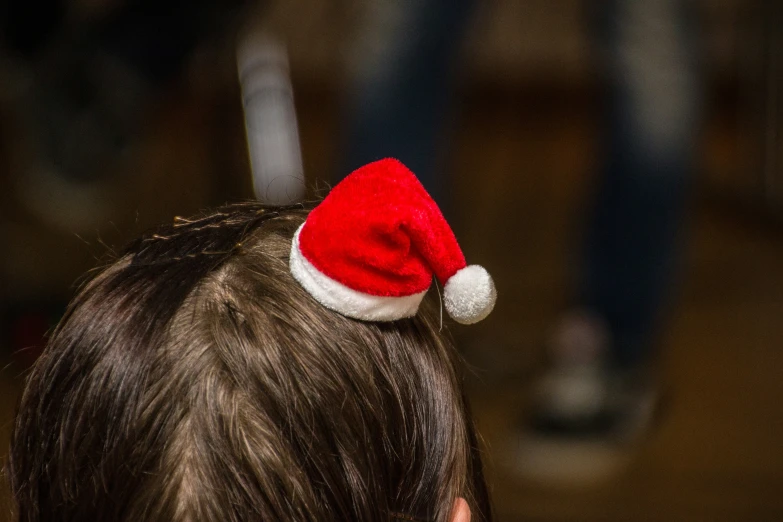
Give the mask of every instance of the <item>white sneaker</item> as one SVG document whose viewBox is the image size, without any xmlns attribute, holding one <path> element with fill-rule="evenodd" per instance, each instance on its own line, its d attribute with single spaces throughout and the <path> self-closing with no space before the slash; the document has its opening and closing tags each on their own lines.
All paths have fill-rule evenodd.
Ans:
<svg viewBox="0 0 783 522">
<path fill-rule="evenodd" d="M 641 381 L 628 374 L 611 371 L 606 363 L 609 340 L 607 330 L 600 321 L 584 313 L 575 313 L 565 317 L 557 329 L 551 345 L 552 365 L 535 387 L 531 412 L 513 449 L 515 471 L 524 477 L 547 483 L 572 484 L 596 482 L 616 474 L 628 463 L 630 443 L 638 439 L 639 435 L 647 431 L 657 402 L 657 395 L 646 381 Z"/>
</svg>

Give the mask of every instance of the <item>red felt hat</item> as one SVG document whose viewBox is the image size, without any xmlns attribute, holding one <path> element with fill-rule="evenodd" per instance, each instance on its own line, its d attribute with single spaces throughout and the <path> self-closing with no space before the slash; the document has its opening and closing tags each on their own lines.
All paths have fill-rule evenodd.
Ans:
<svg viewBox="0 0 783 522">
<path fill-rule="evenodd" d="M 447 312 L 457 322 L 468 324 L 480 321 L 491 312 L 496 300 L 496 290 L 492 279 L 485 269 L 477 265 L 468 265 L 452 231 L 435 203 L 411 171 L 396 159 L 384 159 L 359 168 L 334 187 L 324 201 L 313 210 L 294 236 L 290 259 L 290 270 L 300 284 L 323 305 L 346 316 L 367 321 L 391 321 L 415 315 L 434 275 L 444 287 L 444 301 Z"/>
</svg>

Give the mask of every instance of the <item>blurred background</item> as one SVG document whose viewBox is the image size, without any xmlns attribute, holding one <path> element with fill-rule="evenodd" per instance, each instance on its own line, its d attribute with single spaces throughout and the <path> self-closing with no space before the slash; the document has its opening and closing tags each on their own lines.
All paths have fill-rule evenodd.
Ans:
<svg viewBox="0 0 783 522">
<path fill-rule="evenodd" d="M 416 2 L 289 0 L 240 1 L 48 0 L 38 3 L 5 0 L 0 15 L 0 409 L 0 455 L 4 455 L 23 377 L 86 272 L 151 225 L 226 202 L 256 197 L 280 199 L 322 195 L 351 169 L 379 156 L 400 156 L 422 179 L 450 219 L 468 259 L 489 268 L 500 291 L 496 312 L 479 326 L 453 328 L 457 344 L 470 365 L 468 389 L 486 449 L 488 475 L 499 521 L 783 520 L 783 269 L 783 4 L 773 0 L 650 1 L 496 0 L 483 2 L 419 0 L 427 8 L 412 16 Z M 619 340 L 637 307 L 644 341 L 634 342 L 633 375 L 654 384 L 654 405 L 643 429 L 612 447 L 612 466 L 588 464 L 573 477 L 528 471 L 554 464 L 529 458 L 523 447 L 541 373 L 562 355 L 564 331 L 595 339 L 606 329 Z M 582 314 L 605 271 L 618 291 L 633 294 L 599 321 L 563 320 L 573 308 Z M 7 487 L 0 488 L 0 520 L 8 513 Z M 277 172 L 292 173 L 282 187 L 270 183 Z"/>
</svg>

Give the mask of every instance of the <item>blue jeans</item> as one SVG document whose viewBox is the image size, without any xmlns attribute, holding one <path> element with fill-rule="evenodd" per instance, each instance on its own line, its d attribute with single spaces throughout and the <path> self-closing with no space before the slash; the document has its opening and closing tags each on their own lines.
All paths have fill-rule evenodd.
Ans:
<svg viewBox="0 0 783 522">
<path fill-rule="evenodd" d="M 348 86 L 345 164 L 341 166 L 341 172 L 346 174 L 368 162 L 387 157 L 395 157 L 401 160 L 417 175 L 433 198 L 443 207 L 447 202 L 449 185 L 441 179 L 443 153 L 446 142 L 455 68 L 461 43 L 474 6 L 474 0 L 367 0 L 365 17 L 352 65 L 352 84 Z"/>
<path fill-rule="evenodd" d="M 616 364 L 626 368 L 644 364 L 650 355 L 656 329 L 675 272 L 678 244 L 699 119 L 700 89 L 694 37 L 690 34 L 685 0 L 604 0 L 595 3 L 593 33 L 607 90 L 605 110 L 605 149 L 581 262 L 574 306 L 587 309 L 606 322 L 612 335 L 612 356 Z M 375 159 L 393 155 L 409 165 L 440 205 L 447 204 L 448 186 L 439 176 L 439 152 L 444 143 L 457 53 L 474 5 L 473 0 L 406 0 L 398 2 L 372 1 L 348 97 L 346 172 Z"/>
<path fill-rule="evenodd" d="M 686 197 L 694 160 L 693 152 L 699 129 L 701 97 L 698 44 L 687 2 L 680 0 L 610 0 L 601 2 L 596 14 L 595 33 L 602 71 L 607 83 L 604 117 L 606 133 L 602 167 L 589 223 L 577 297 L 578 304 L 596 313 L 607 322 L 612 336 L 614 361 L 623 368 L 644 364 L 650 357 L 655 334 L 676 273 Z"/>
</svg>

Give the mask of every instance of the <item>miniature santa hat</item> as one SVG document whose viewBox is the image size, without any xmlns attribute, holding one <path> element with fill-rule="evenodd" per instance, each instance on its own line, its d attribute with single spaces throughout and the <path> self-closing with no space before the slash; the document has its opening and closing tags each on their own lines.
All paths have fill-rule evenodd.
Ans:
<svg viewBox="0 0 783 522">
<path fill-rule="evenodd" d="M 389 321 L 414 316 L 435 275 L 444 288 L 444 299 L 447 312 L 457 323 L 470 324 L 483 320 L 492 310 L 496 300 L 496 291 L 492 278 L 482 266 L 468 265 L 454 235 L 437 206 L 411 171 L 396 159 L 384 159 L 361 167 L 335 186 L 326 198 L 310 214 L 293 238 L 290 259 L 290 270 L 297 281 L 324 306 L 348 317 L 368 321 Z"/>
</svg>

